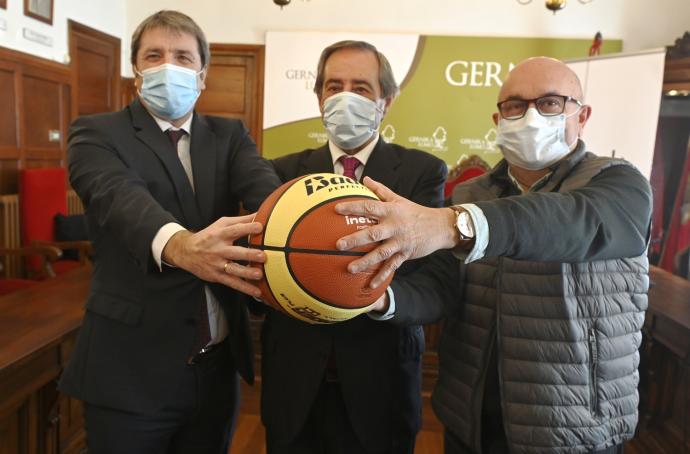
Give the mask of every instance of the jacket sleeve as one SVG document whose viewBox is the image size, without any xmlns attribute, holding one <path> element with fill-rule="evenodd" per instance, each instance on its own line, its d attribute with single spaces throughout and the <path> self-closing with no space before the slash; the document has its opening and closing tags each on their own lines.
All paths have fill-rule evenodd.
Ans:
<svg viewBox="0 0 690 454">
<path fill-rule="evenodd" d="M 173 215 L 163 208 L 152 196 L 145 181 L 122 160 L 117 150 L 104 129 L 104 124 L 88 117 L 76 119 L 70 129 L 68 144 L 68 163 L 70 183 L 85 205 L 91 220 L 95 220 L 100 228 L 107 229 L 132 256 L 144 271 L 152 271 L 157 269 L 151 251 L 151 244 L 155 235 L 162 226 L 170 222 L 177 222 Z"/>
<path fill-rule="evenodd" d="M 420 169 L 421 175 L 412 191 L 411 200 L 418 204 L 430 207 L 442 207 L 444 203 L 444 187 L 447 176 L 447 166 L 442 160 L 433 158 L 424 168 Z"/>
<path fill-rule="evenodd" d="M 231 149 L 229 155 L 233 157 L 229 167 L 230 173 L 231 191 L 249 212 L 256 212 L 261 204 L 281 183 L 270 162 L 259 155 L 246 127 L 241 125 L 238 139 L 231 141 L 230 145 Z"/>
<path fill-rule="evenodd" d="M 521 260 L 576 262 L 638 256 L 644 253 L 648 242 L 652 204 L 652 195 L 648 181 L 633 166 L 617 165 L 604 170 L 584 187 L 560 193 L 555 192 L 543 193 L 535 192 L 517 196 L 474 203 L 483 211 L 489 225 L 489 242 L 485 253 L 486 257 L 503 256 Z"/>
<path fill-rule="evenodd" d="M 413 273 L 402 276 L 396 275 L 390 286 L 395 298 L 395 313 L 390 322 L 399 325 L 411 325 L 433 323 L 458 311 L 461 304 L 461 270 L 464 265 L 447 250 L 440 250 L 425 259 L 424 264 Z"/>
</svg>

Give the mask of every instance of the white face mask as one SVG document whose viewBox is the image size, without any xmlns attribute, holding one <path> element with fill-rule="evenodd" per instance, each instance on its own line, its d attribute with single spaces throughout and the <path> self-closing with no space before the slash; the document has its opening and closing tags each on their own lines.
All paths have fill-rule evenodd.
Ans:
<svg viewBox="0 0 690 454">
<path fill-rule="evenodd" d="M 344 150 L 351 150 L 359 147 L 369 140 L 378 128 L 383 118 L 384 110 L 375 102 L 367 98 L 351 92 L 341 92 L 326 99 L 323 104 L 323 116 L 322 120 L 330 139 L 340 148 Z"/>
<path fill-rule="evenodd" d="M 543 169 L 555 163 L 568 154 L 572 145 L 577 141 L 577 136 L 572 144 L 567 144 L 565 134 L 566 119 L 576 114 L 579 110 L 569 115 L 562 114 L 554 116 L 542 116 L 535 108 L 530 107 L 522 118 L 514 120 L 508 120 L 501 118 L 498 123 L 496 143 L 500 148 L 506 160 L 511 164 L 529 170 L 538 170 Z"/>
</svg>

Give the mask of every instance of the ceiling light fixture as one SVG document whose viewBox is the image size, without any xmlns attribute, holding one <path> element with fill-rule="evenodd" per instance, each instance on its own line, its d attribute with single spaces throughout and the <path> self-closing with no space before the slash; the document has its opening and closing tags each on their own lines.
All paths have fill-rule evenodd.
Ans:
<svg viewBox="0 0 690 454">
<path fill-rule="evenodd" d="M 291 3 L 291 0 L 273 0 L 273 3 L 281 7 L 281 11 L 283 8 L 283 7 Z M 308 2 L 311 0 L 302 0 L 302 2 Z"/>
<path fill-rule="evenodd" d="M 558 11 L 562 9 L 566 6 L 566 0 L 545 0 L 545 7 L 549 10 L 553 11 L 554 15 Z M 530 4 L 534 0 L 516 0 L 519 4 L 524 5 Z M 582 4 L 586 4 L 591 2 L 593 0 L 577 0 Z"/>
</svg>

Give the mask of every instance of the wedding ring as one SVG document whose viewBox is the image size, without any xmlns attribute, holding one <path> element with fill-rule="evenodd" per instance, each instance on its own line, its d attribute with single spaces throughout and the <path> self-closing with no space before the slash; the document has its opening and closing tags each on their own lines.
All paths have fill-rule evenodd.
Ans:
<svg viewBox="0 0 690 454">
<path fill-rule="evenodd" d="M 227 275 L 227 270 L 228 266 L 230 263 L 231 262 L 225 262 L 224 267 L 223 265 L 223 270 Z"/>
</svg>

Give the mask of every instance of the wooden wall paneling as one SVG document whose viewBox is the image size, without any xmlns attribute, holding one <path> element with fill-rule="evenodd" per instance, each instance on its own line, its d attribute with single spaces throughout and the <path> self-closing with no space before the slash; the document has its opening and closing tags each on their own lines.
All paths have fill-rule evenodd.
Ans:
<svg viewBox="0 0 690 454">
<path fill-rule="evenodd" d="M 16 63 L 0 60 L 0 97 L 3 101 L 0 104 L 0 121 L 3 126 L 0 130 L 0 158 L 6 159 L 10 158 L 18 158 L 19 146 L 19 129 L 20 97 L 18 93 L 20 86 L 20 66 Z"/>
<path fill-rule="evenodd" d="M 211 59 L 209 71 L 206 83 L 206 89 L 202 94 L 197 104 L 197 110 L 205 114 L 233 118 L 242 120 L 248 128 L 258 147 L 261 151 L 263 100 L 264 65 L 264 46 L 258 45 L 247 45 L 217 44 L 210 44 L 211 50 Z"/>
<path fill-rule="evenodd" d="M 18 178 L 17 177 L 19 166 L 22 160 L 22 124 L 21 119 L 23 115 L 21 78 L 22 72 L 22 66 L 0 54 L 0 99 L 4 101 L 0 103 L 0 120 L 4 126 L 0 130 L 0 194 L 10 193 L 16 191 Z"/>
<path fill-rule="evenodd" d="M 62 142 L 61 138 L 64 133 L 61 123 L 61 110 L 65 108 L 61 84 L 55 81 L 37 77 L 25 76 L 23 80 L 24 92 L 24 113 L 26 158 L 52 158 L 59 156 Z M 51 134 L 55 135 L 51 139 Z"/>
<path fill-rule="evenodd" d="M 104 112 L 120 110 L 120 53 L 121 45 L 119 39 L 94 29 L 70 20 L 68 24 L 72 74 L 72 118 L 83 115 Z"/>
<path fill-rule="evenodd" d="M 63 165 L 66 145 L 66 135 L 70 112 L 70 102 L 69 98 L 71 79 L 70 68 L 64 65 L 19 52 L 0 47 L 0 97 L 3 101 L 0 105 L 0 118 L 5 126 L 0 134 L 0 194 L 17 193 L 18 171 L 24 167 L 55 166 Z M 50 141 L 48 135 L 50 130 L 58 132 L 54 137 L 55 141 Z M 12 101 L 6 103 L 5 98 Z"/>
</svg>

